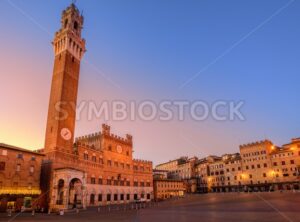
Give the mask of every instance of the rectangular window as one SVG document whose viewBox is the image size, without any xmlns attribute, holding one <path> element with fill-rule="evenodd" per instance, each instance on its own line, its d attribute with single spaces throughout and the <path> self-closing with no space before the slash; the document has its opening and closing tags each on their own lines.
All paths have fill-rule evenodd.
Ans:
<svg viewBox="0 0 300 222">
<path fill-rule="evenodd" d="M 263 173 L 263 177 L 266 177 L 266 173 Z"/>
<path fill-rule="evenodd" d="M 31 174 L 34 173 L 34 166 L 30 166 L 30 172 Z"/>
<path fill-rule="evenodd" d="M 35 155 L 34 157 L 33 155 L 31 158 L 32 161 L 35 161 L 36 159 Z"/>
<path fill-rule="evenodd" d="M 112 161 L 111 160 L 107 160 L 107 165 L 110 166 L 112 165 Z"/>
<path fill-rule="evenodd" d="M 138 186 L 138 182 L 136 181 L 134 181 L 134 186 L 137 187 Z"/>
<path fill-rule="evenodd" d="M 295 163 L 294 160 L 290 160 L 290 163 L 293 164 Z"/>
<path fill-rule="evenodd" d="M 126 164 L 128 170 L 129 168 L 130 170 L 130 164 Z"/>
<path fill-rule="evenodd" d="M 257 164 L 257 168 L 260 168 L 260 164 Z"/>
<path fill-rule="evenodd" d="M 18 155 L 17 153 L 17 158 L 19 159 L 23 159 L 23 154 L 19 153 Z"/>
<path fill-rule="evenodd" d="M 285 161 L 282 161 L 282 165 L 285 165 Z"/>
<path fill-rule="evenodd" d="M 118 167 L 118 162 L 114 162 L 114 166 L 117 167 Z"/>
<path fill-rule="evenodd" d="M 98 184 L 102 185 L 103 183 L 103 182 L 102 178 L 99 178 L 98 180 Z"/>
<path fill-rule="evenodd" d="M 0 171 L 4 171 L 5 169 L 5 164 L 7 163 L 3 162 L 0 162 Z"/>
<path fill-rule="evenodd" d="M 265 162 L 264 164 L 264 168 L 267 168 L 267 164 Z"/>
<path fill-rule="evenodd" d="M 2 150 L 2 154 L 3 156 L 7 156 L 7 150 Z"/>
<path fill-rule="evenodd" d="M 277 166 L 277 162 L 275 162 L 274 161 L 273 166 Z"/>
<path fill-rule="evenodd" d="M 21 168 L 21 165 L 19 164 L 17 164 L 16 171 L 19 172 Z"/>
<path fill-rule="evenodd" d="M 118 194 L 114 194 L 114 201 L 118 201 Z"/>
<path fill-rule="evenodd" d="M 111 179 L 107 179 L 107 185 L 111 185 Z"/>
<path fill-rule="evenodd" d="M 120 196 L 120 200 L 123 201 L 124 199 L 124 194 L 121 194 Z"/>
<path fill-rule="evenodd" d="M 117 186 L 118 185 L 118 181 L 116 180 L 114 180 L 114 185 Z"/>
<path fill-rule="evenodd" d="M 96 162 L 96 156 L 92 156 L 92 161 L 95 162 Z"/>
<path fill-rule="evenodd" d="M 130 194 L 127 194 L 127 198 L 125 199 L 130 200 Z"/>
<path fill-rule="evenodd" d="M 92 177 L 91 180 L 91 184 L 95 184 L 96 182 L 94 177 Z"/>
<path fill-rule="evenodd" d="M 130 181 L 126 181 L 126 186 L 130 186 Z"/>
<path fill-rule="evenodd" d="M 107 201 L 111 201 L 111 194 L 107 194 L 107 199 L 106 197 Z"/>
<path fill-rule="evenodd" d="M 102 202 L 102 194 L 98 194 L 98 202 Z"/>
<path fill-rule="evenodd" d="M 99 158 L 99 163 L 102 164 L 103 164 L 103 158 Z"/>
</svg>

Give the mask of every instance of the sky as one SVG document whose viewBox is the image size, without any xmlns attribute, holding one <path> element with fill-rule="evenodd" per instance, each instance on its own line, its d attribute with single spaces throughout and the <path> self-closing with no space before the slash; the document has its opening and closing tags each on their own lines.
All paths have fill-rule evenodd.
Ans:
<svg viewBox="0 0 300 222">
<path fill-rule="evenodd" d="M 84 27 L 82 35 L 86 40 L 87 51 L 81 64 L 78 101 L 91 101 L 96 102 L 120 100 L 128 102 L 150 100 L 156 102 L 167 100 L 195 101 L 199 100 L 211 103 L 218 101 L 244 101 L 242 112 L 246 120 L 218 121 L 209 118 L 204 121 L 197 121 L 187 118 L 183 121 L 175 119 L 168 121 L 155 120 L 151 121 L 133 120 L 117 121 L 94 118 L 90 120 L 83 114 L 76 123 L 76 136 L 88 134 L 100 131 L 102 122 L 109 124 L 113 132 L 123 137 L 127 132 L 133 135 L 134 145 L 134 154 L 135 158 L 151 160 L 156 164 L 182 156 L 193 156 L 204 157 L 211 154 L 220 155 L 239 151 L 239 145 L 268 138 L 278 145 L 288 143 L 292 137 L 300 137 L 300 89 L 299 85 L 300 31 L 300 2 L 284 0 L 261 1 L 249 0 L 229 0 L 225 1 L 209 0 L 152 0 L 108 0 L 77 0 L 76 4 L 84 16 Z M 70 4 L 71 0 L 0 0 L 0 138 L 1 142 L 34 150 L 43 147 L 54 57 L 51 43 L 55 33 L 60 27 L 61 12 Z"/>
</svg>

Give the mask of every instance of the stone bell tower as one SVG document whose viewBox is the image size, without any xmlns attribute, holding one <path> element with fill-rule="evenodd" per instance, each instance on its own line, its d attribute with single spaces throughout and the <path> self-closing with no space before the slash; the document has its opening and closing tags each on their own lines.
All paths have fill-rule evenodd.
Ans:
<svg viewBox="0 0 300 222">
<path fill-rule="evenodd" d="M 72 152 L 72 148 L 73 144 L 76 114 L 75 106 L 76 108 L 78 85 L 81 59 L 86 50 L 85 47 L 85 40 L 81 37 L 81 33 L 83 25 L 83 18 L 76 6 L 73 3 L 62 12 L 61 27 L 59 31 L 55 33 L 54 41 L 52 42 L 55 56 L 51 89 L 46 130 L 45 143 L 45 149 L 44 151 L 46 154 L 54 151 L 63 151 Z"/>
</svg>

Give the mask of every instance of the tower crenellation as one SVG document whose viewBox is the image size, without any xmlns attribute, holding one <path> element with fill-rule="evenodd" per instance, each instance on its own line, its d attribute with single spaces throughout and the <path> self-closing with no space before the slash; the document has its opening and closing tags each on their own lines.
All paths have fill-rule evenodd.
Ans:
<svg viewBox="0 0 300 222">
<path fill-rule="evenodd" d="M 85 39 L 81 38 L 81 33 L 82 31 L 84 18 L 80 13 L 76 6 L 72 3 L 67 9 L 62 12 L 61 27 L 59 31 L 55 33 L 55 37 L 53 43 L 53 45 L 55 56 L 60 55 L 60 53 L 67 50 L 78 60 L 81 60 L 85 51 L 86 51 L 85 46 Z"/>
</svg>

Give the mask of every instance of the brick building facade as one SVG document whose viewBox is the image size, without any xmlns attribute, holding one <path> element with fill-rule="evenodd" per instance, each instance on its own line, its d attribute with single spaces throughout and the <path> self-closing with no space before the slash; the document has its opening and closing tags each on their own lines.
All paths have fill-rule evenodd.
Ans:
<svg viewBox="0 0 300 222">
<path fill-rule="evenodd" d="M 45 196 L 44 203 L 51 209 L 68 209 L 76 207 L 83 207 L 99 205 L 125 203 L 140 198 L 145 198 L 150 201 L 153 197 L 152 174 L 152 162 L 148 161 L 133 159 L 133 139 L 131 135 L 127 134 L 123 137 L 112 134 L 110 130 L 110 126 L 103 124 L 100 132 L 74 139 L 75 123 L 77 96 L 80 67 L 80 63 L 85 51 L 85 41 L 81 35 L 84 20 L 76 6 L 72 3 L 62 14 L 60 30 L 55 33 L 53 44 L 55 56 L 48 115 L 46 131 L 45 148 L 42 150 L 45 155 L 45 159 L 42 165 L 42 178 L 46 182 L 42 189 Z"/>
<path fill-rule="evenodd" d="M 33 205 L 38 205 L 39 203 L 37 200 L 41 193 L 40 186 L 41 165 L 44 155 L 39 153 L 16 147 L 1 143 L 0 146 L 0 212 L 5 211 L 9 206 L 13 210 L 20 210 L 23 206 L 27 208 L 32 208 Z"/>
</svg>

